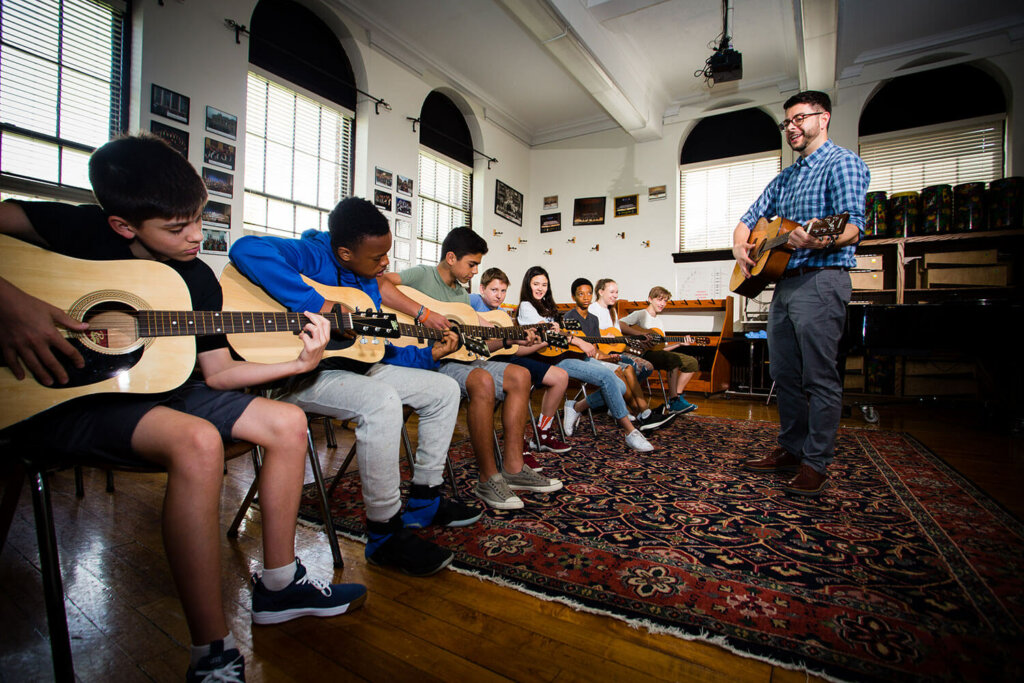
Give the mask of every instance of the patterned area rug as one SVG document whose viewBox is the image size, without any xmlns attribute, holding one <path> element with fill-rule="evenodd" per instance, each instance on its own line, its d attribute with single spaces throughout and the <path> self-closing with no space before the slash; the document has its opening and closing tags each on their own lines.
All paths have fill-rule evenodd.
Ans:
<svg viewBox="0 0 1024 683">
<path fill-rule="evenodd" d="M 774 486 L 783 475 L 758 475 L 741 470 L 742 459 L 774 448 L 774 423 L 687 416 L 653 435 L 654 454 L 628 452 L 611 423 L 598 417 L 598 438 L 583 428 L 568 455 L 541 454 L 546 474 L 563 479 L 566 488 L 553 494 L 522 493 L 527 508 L 509 513 L 489 510 L 481 522 L 464 530 L 430 529 L 424 535 L 456 552 L 454 567 L 584 609 L 604 613 L 662 632 L 714 642 L 740 654 L 844 680 L 1023 680 L 1024 672 L 1024 526 L 911 437 L 896 433 L 843 428 L 840 432 L 831 488 L 817 501 L 784 495 Z M 360 537 L 364 526 L 358 475 L 346 475 L 332 496 L 333 515 L 339 530 Z M 470 498 L 475 470 L 467 442 L 453 446 L 459 489 Z M 320 514 L 307 487 L 302 516 L 315 521 Z"/>
</svg>

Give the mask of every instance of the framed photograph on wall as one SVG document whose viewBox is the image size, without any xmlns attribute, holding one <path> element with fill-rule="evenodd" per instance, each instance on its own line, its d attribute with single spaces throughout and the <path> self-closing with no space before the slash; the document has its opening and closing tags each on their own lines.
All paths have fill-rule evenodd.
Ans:
<svg viewBox="0 0 1024 683">
<path fill-rule="evenodd" d="M 208 201 L 203 210 L 201 218 L 203 223 L 226 228 L 230 228 L 231 212 L 231 205 L 224 203 L 212 201 Z"/>
<path fill-rule="evenodd" d="M 383 187 L 390 188 L 393 186 L 393 176 L 392 172 L 375 166 L 375 185 Z"/>
<path fill-rule="evenodd" d="M 395 222 L 395 236 L 399 238 L 409 239 L 411 236 L 411 221 L 406 219 L 398 218 Z"/>
<path fill-rule="evenodd" d="M 204 144 L 204 162 L 208 164 L 221 167 L 230 170 L 234 170 L 235 164 L 235 146 L 228 144 L 224 142 L 206 137 Z"/>
<path fill-rule="evenodd" d="M 631 216 L 638 215 L 638 194 L 614 197 L 614 209 L 616 217 Z"/>
<path fill-rule="evenodd" d="M 374 205 L 382 211 L 390 212 L 392 209 L 392 197 L 391 193 L 378 190 L 374 190 Z"/>
<path fill-rule="evenodd" d="M 573 225 L 600 225 L 605 223 L 605 215 L 606 197 L 575 198 L 574 202 Z"/>
<path fill-rule="evenodd" d="M 667 197 L 666 185 L 661 185 L 657 186 L 652 186 L 648 188 L 648 200 L 651 201 L 663 200 Z"/>
<path fill-rule="evenodd" d="M 229 230 L 209 227 L 205 226 L 202 227 L 203 239 L 201 246 L 201 253 L 208 254 L 227 255 L 229 250 L 230 242 L 230 235 Z"/>
<path fill-rule="evenodd" d="M 522 226 L 523 194 L 505 184 L 500 180 L 496 180 L 495 206 L 494 209 L 496 214 L 518 225 Z"/>
<path fill-rule="evenodd" d="M 561 231 L 561 212 L 556 213 L 546 214 L 540 216 L 540 232 L 545 233 L 557 231 Z"/>
<path fill-rule="evenodd" d="M 190 116 L 190 98 L 152 83 L 151 92 L 151 113 L 188 124 Z"/>
<path fill-rule="evenodd" d="M 400 175 L 397 175 L 396 188 L 398 193 L 408 196 L 412 196 L 414 183 L 412 178 Z"/>
<path fill-rule="evenodd" d="M 206 106 L 205 130 L 209 131 L 230 139 L 235 141 L 237 134 L 237 116 L 232 115 L 217 109 L 211 106 Z"/>
<path fill-rule="evenodd" d="M 412 205 L 411 200 L 395 196 L 395 210 L 396 214 L 409 217 L 412 217 Z"/>
<path fill-rule="evenodd" d="M 558 195 L 552 195 L 550 196 L 545 196 L 543 199 L 543 210 L 549 211 L 558 208 Z"/>
<path fill-rule="evenodd" d="M 233 175 L 229 173 L 204 166 L 202 169 L 202 178 L 209 194 L 229 198 L 233 197 Z"/>
<path fill-rule="evenodd" d="M 174 149 L 187 159 L 188 155 L 189 139 L 189 134 L 188 132 L 162 123 L 151 119 L 150 124 L 150 131 L 155 135 L 163 139 Z"/>
</svg>

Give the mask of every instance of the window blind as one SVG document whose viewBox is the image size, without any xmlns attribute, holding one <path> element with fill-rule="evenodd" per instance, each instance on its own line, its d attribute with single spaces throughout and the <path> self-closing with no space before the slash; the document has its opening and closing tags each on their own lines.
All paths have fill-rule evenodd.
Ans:
<svg viewBox="0 0 1024 683">
<path fill-rule="evenodd" d="M 889 192 L 918 191 L 927 186 L 938 184 L 954 185 L 967 182 L 986 182 L 1004 177 L 1004 120 L 1000 119 L 957 124 L 940 128 L 914 129 L 866 137 L 860 139 L 860 155 L 871 171 L 870 191 L 884 191 Z"/>
<path fill-rule="evenodd" d="M 0 4 L 0 169 L 5 177 L 62 187 L 89 188 L 87 160 L 93 150 L 124 130 L 125 18 L 123 4 L 82 0 L 3 0 Z"/>
<path fill-rule="evenodd" d="M 310 228 L 327 230 L 327 215 L 340 199 L 351 195 L 352 118 L 342 111 L 332 108 L 276 82 L 250 72 L 248 78 L 246 133 L 244 220 L 246 229 L 289 237 L 296 236 Z"/>
<path fill-rule="evenodd" d="M 413 253 L 417 263 L 433 265 L 439 263 L 441 242 L 454 227 L 471 227 L 472 173 L 462 166 L 434 155 L 421 151 L 419 157 L 418 225 Z"/>
<path fill-rule="evenodd" d="M 697 164 L 690 164 L 680 167 L 680 252 L 712 249 L 731 248 L 733 231 L 740 218 L 781 169 L 781 155 L 778 151 L 767 154 L 753 155 Z"/>
</svg>

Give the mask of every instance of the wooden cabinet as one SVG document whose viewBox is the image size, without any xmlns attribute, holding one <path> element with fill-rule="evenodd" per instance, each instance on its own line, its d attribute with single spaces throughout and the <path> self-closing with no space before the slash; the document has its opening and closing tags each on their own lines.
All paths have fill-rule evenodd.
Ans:
<svg viewBox="0 0 1024 683">
<path fill-rule="evenodd" d="M 857 247 L 857 257 L 877 256 L 881 258 L 882 270 L 869 277 L 855 277 L 854 301 L 872 303 L 934 303 L 967 297 L 974 298 L 1001 298 L 1020 297 L 1024 275 L 1024 230 L 1005 230 L 986 232 L 933 235 L 898 238 L 865 239 Z M 971 273 L 957 266 L 940 266 L 942 278 L 933 276 L 929 283 L 925 266 L 925 261 L 942 261 L 936 256 L 964 253 L 994 255 L 998 264 L 962 264 L 981 270 Z M 957 284 L 963 281 L 979 284 Z M 859 283 L 866 288 L 856 288 Z"/>
</svg>

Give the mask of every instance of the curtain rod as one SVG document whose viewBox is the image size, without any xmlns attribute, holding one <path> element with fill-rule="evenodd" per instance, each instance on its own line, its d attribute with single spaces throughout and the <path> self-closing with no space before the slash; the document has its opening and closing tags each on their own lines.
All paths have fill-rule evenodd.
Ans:
<svg viewBox="0 0 1024 683">
<path fill-rule="evenodd" d="M 445 138 L 458 145 L 469 149 L 473 152 L 480 155 L 488 161 L 488 170 L 491 170 L 491 163 L 500 163 L 497 159 L 492 157 L 481 151 L 476 149 L 470 145 L 449 135 L 430 125 L 422 122 L 420 118 L 416 118 L 407 116 L 406 118 L 412 122 L 412 126 L 413 132 L 416 132 L 416 125 L 419 124 L 429 129 L 435 134 Z"/>
</svg>

